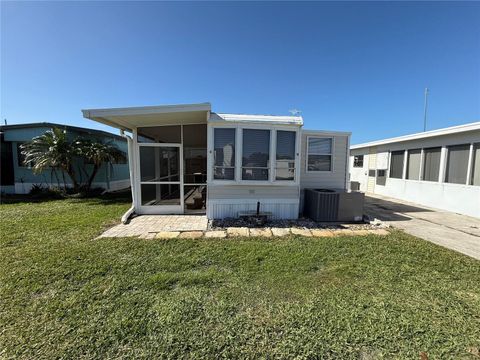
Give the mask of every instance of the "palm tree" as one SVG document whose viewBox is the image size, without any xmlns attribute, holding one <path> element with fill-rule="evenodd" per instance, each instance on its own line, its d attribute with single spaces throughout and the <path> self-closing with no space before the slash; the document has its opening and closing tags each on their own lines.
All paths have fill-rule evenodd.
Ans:
<svg viewBox="0 0 480 360">
<path fill-rule="evenodd" d="M 37 174 L 49 168 L 62 171 L 62 174 L 67 173 L 71 179 L 74 191 L 79 190 L 79 182 L 75 171 L 73 165 L 74 160 L 79 154 L 78 150 L 73 141 L 69 141 L 65 130 L 55 128 L 47 131 L 42 135 L 33 138 L 30 142 L 26 143 L 21 146 L 22 153 L 25 157 L 25 162 L 32 166 L 33 172 Z M 64 180 L 65 188 L 66 185 Z"/>
<path fill-rule="evenodd" d="M 83 158 L 93 165 L 93 169 L 88 178 L 86 186 L 87 190 L 91 188 L 93 181 L 99 170 L 102 164 L 106 164 L 112 167 L 112 164 L 126 159 L 125 153 L 120 150 L 114 143 L 110 142 L 105 143 L 83 139 L 77 141 L 79 153 Z"/>
</svg>

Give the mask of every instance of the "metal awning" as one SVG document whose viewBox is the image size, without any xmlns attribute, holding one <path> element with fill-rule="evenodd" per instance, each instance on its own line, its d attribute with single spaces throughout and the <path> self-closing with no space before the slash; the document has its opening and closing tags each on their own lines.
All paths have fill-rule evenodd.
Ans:
<svg viewBox="0 0 480 360">
<path fill-rule="evenodd" d="M 147 126 L 163 125 L 184 124 L 206 123 L 210 115 L 211 107 L 211 103 L 200 103 L 196 104 L 187 104 L 173 105 L 151 106 L 139 107 L 117 108 L 93 109 L 86 109 L 82 111 L 84 117 L 122 130 L 132 130 L 138 127 Z"/>
</svg>

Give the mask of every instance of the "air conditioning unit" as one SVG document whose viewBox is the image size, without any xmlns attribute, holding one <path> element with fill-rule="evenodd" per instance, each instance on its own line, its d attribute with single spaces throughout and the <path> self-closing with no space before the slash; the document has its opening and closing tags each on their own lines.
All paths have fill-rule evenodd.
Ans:
<svg viewBox="0 0 480 360">
<path fill-rule="evenodd" d="M 364 193 L 358 192 L 350 192 L 343 190 L 321 189 L 305 189 L 304 208 L 304 215 L 315 221 L 322 222 L 354 222 L 363 220 Z"/>
</svg>

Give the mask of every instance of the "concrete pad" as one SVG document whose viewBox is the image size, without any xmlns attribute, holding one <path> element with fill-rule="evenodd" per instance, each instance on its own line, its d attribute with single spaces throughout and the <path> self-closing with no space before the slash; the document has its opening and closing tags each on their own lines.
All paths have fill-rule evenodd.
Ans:
<svg viewBox="0 0 480 360">
<path fill-rule="evenodd" d="M 203 237 L 203 232 L 201 231 L 186 231 L 180 233 L 179 238 L 188 238 L 192 239 L 199 238 Z"/>
<path fill-rule="evenodd" d="M 334 236 L 333 232 L 329 230 L 323 229 L 312 229 L 311 231 L 313 236 L 316 237 L 330 237 Z"/>
<path fill-rule="evenodd" d="M 310 237 L 312 236 L 312 232 L 308 229 L 296 228 L 292 228 L 290 229 L 293 235 L 298 235 L 306 237 Z"/>
<path fill-rule="evenodd" d="M 176 231 L 163 231 L 156 234 L 155 238 L 160 239 L 166 239 L 175 238 L 179 236 L 180 234 L 180 232 Z"/>
<path fill-rule="evenodd" d="M 408 202 L 388 197 L 375 194 L 369 194 L 365 198 L 365 213 L 372 218 L 377 218 L 396 228 L 404 230 L 408 234 L 421 238 L 436 244 L 456 251 L 480 260 L 480 219 L 441 210 L 431 208 Z"/>
<path fill-rule="evenodd" d="M 290 234 L 290 229 L 288 228 L 271 228 L 272 234 L 277 237 L 286 236 Z"/>
<path fill-rule="evenodd" d="M 249 236 L 249 229 L 246 227 L 230 227 L 225 231 L 227 231 L 227 235 L 230 237 L 242 236 L 247 237 Z"/>
<path fill-rule="evenodd" d="M 253 237 L 271 237 L 272 235 L 272 231 L 268 228 L 254 228 L 250 229 L 250 236 Z"/>
<path fill-rule="evenodd" d="M 226 231 L 206 231 L 204 234 L 205 237 L 208 238 L 226 238 L 227 234 Z"/>
</svg>

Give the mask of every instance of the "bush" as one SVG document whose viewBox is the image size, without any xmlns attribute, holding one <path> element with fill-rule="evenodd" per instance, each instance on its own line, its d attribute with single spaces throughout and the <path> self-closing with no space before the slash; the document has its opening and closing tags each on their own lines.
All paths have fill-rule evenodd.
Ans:
<svg viewBox="0 0 480 360">
<path fill-rule="evenodd" d="M 39 184 L 33 184 L 31 190 L 30 188 L 29 195 L 30 195 L 34 198 L 41 199 L 60 199 L 65 197 L 65 192 L 63 189 L 56 187 L 49 187 L 45 185 Z"/>
<path fill-rule="evenodd" d="M 93 188 L 89 188 L 86 186 L 82 186 L 77 193 L 73 193 L 68 197 L 77 198 L 87 198 L 98 197 L 102 195 L 105 190 L 104 188 L 98 187 Z"/>
</svg>

